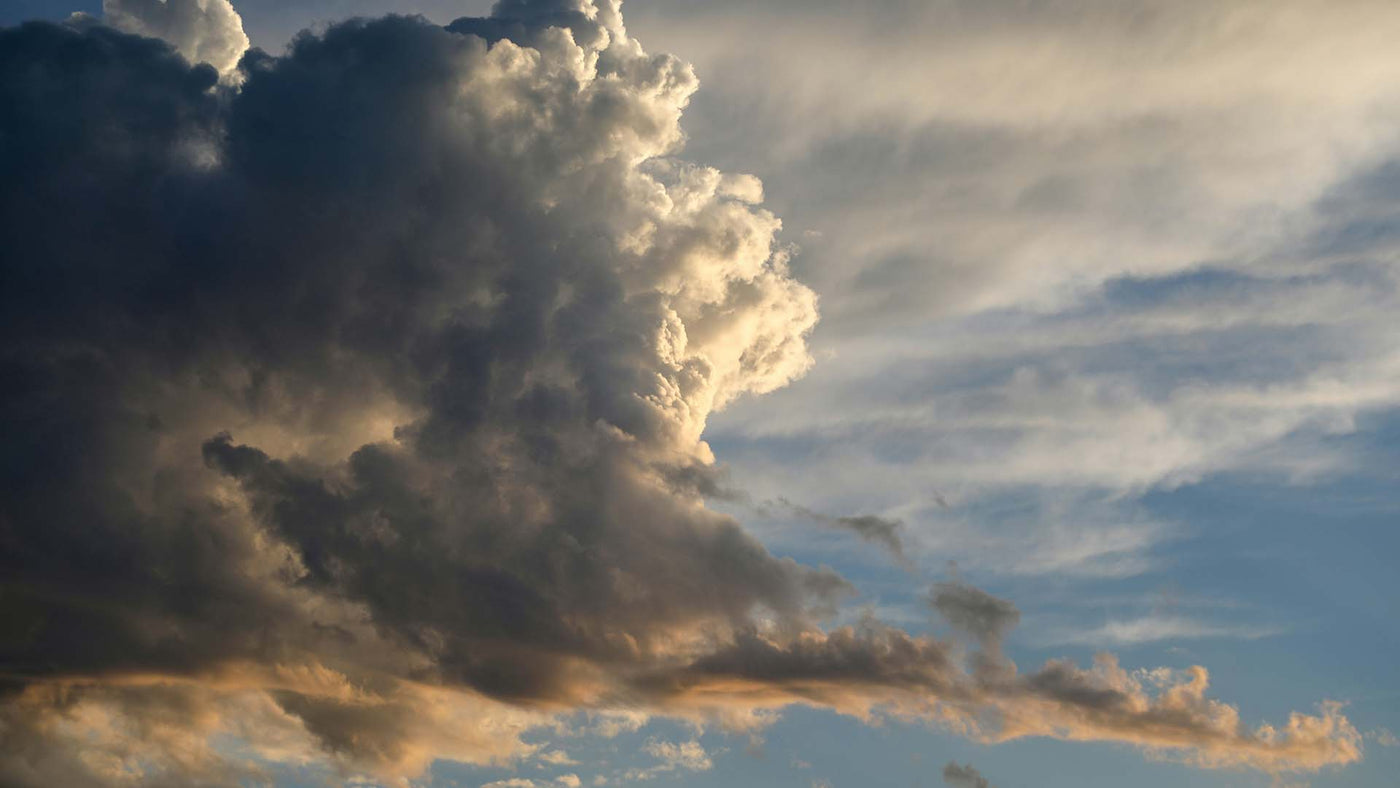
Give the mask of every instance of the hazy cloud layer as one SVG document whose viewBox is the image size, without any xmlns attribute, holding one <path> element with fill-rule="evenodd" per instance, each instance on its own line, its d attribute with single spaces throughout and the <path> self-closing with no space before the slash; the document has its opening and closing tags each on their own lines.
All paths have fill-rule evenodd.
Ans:
<svg viewBox="0 0 1400 788">
<path fill-rule="evenodd" d="M 228 78 L 238 16 L 220 0 L 171 0 L 164 6 L 109 4 L 108 15 L 126 29 L 169 36 L 169 44 L 83 20 L 0 29 L 0 381 L 5 450 L 0 455 L 0 781 L 10 785 L 229 784 L 258 777 L 265 763 L 317 763 L 393 781 L 419 775 L 438 758 L 500 764 L 532 752 L 521 736 L 577 709 L 673 715 L 751 729 L 792 703 L 929 718 L 988 742 L 1032 735 L 1127 742 L 1205 765 L 1305 771 L 1360 758 L 1360 737 L 1334 704 L 1276 727 L 1246 728 L 1233 707 L 1207 697 L 1204 668 L 1148 686 L 1104 656 L 1089 670 L 1059 660 L 1023 674 L 998 649 L 1017 611 L 965 584 L 935 588 L 933 605 L 982 647 L 968 664 L 959 645 L 865 620 L 859 627 L 821 628 L 850 585 L 835 573 L 774 556 L 734 520 L 703 505 L 713 455 L 701 436 L 711 414 L 742 397 L 773 392 L 806 372 L 817 297 L 795 278 L 756 179 L 677 161 L 681 113 L 698 84 L 690 67 L 628 37 L 616 2 L 499 2 L 492 17 L 438 26 L 407 16 L 353 21 L 300 37 L 283 57 L 250 50 Z M 653 755 L 676 768 L 707 768 L 699 743 L 657 744 Z M 841 523 L 897 549 L 891 523 Z"/>
</svg>

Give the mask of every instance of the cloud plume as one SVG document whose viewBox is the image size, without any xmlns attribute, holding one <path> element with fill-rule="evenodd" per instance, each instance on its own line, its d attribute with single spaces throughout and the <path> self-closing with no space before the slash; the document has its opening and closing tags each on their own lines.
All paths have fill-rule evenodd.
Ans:
<svg viewBox="0 0 1400 788">
<path fill-rule="evenodd" d="M 1359 758 L 1359 736 L 1334 705 L 1280 728 L 1245 729 L 1232 707 L 1207 698 L 1204 668 L 1154 693 L 1105 657 L 1089 671 L 1060 661 L 1023 675 L 998 650 L 1015 610 L 964 585 L 938 590 L 933 604 L 982 645 L 987 668 L 967 669 L 953 644 L 880 625 L 823 630 L 822 619 L 851 588 L 839 575 L 773 555 L 734 520 L 704 507 L 702 481 L 715 460 L 702 435 L 709 415 L 740 397 L 774 391 L 808 370 L 807 335 L 818 317 L 815 293 L 793 278 L 755 179 L 678 161 L 681 113 L 698 83 L 685 62 L 647 52 L 626 33 L 617 1 L 499 2 L 492 16 L 439 27 L 411 17 L 351 21 L 300 36 L 283 57 L 243 49 L 223 0 L 169 0 L 166 4 L 108 3 L 115 29 L 88 20 L 0 29 L 0 414 L 6 439 L 0 465 L 0 781 L 8 785 L 238 784 L 274 763 L 325 762 L 347 774 L 406 781 L 440 759 L 499 764 L 532 752 L 520 736 L 570 711 L 622 709 L 756 726 L 790 703 L 927 717 L 991 742 L 1029 735 L 1128 742 L 1207 764 L 1304 771 Z M 841 523 L 897 547 L 890 523 Z M 709 756 L 682 749 L 657 756 L 691 767 Z"/>
</svg>

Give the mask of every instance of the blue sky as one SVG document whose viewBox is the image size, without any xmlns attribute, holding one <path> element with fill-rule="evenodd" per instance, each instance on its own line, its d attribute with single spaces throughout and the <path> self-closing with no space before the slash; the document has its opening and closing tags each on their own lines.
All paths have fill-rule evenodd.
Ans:
<svg viewBox="0 0 1400 788">
<path fill-rule="evenodd" d="M 527 786 L 644 784 L 688 786 L 941 786 L 946 763 L 972 764 L 996 788 L 1115 786 L 1393 786 L 1400 771 L 1400 628 L 1397 624 L 1400 437 L 1400 62 L 1392 50 L 1400 9 L 1382 2 L 875 2 L 629 0 L 626 32 L 647 49 L 693 64 L 700 83 L 679 120 L 685 142 L 663 157 L 759 177 L 763 207 L 782 219 L 773 241 L 793 279 L 815 292 L 822 318 L 805 338 L 813 363 L 802 375 L 787 367 L 699 415 L 724 491 L 706 505 L 735 518 L 773 554 L 837 571 L 855 587 L 822 626 L 856 623 L 867 613 L 914 635 L 954 636 L 927 603 L 933 583 L 964 583 L 1015 604 L 1021 618 L 1005 637 L 1005 655 L 1025 674 L 1061 657 L 1085 666 L 1107 651 L 1128 671 L 1206 667 L 1212 697 L 1236 707 L 1249 730 L 1334 701 L 1364 740 L 1360 761 L 1297 771 L 1193 763 L 1195 749 L 1159 749 L 1125 737 L 1030 736 L 993 744 L 931 719 L 859 718 L 805 705 L 756 710 L 761 725 L 654 711 L 649 719 L 567 710 L 553 723 L 525 724 L 526 752 L 491 765 L 443 756 L 411 784 Z M 356 14 L 421 13 L 437 24 L 489 12 L 487 2 L 235 1 L 250 43 L 278 56 L 297 31 Z M 337 761 L 265 762 L 280 785 L 313 785 L 339 778 Z M 839 522 L 861 514 L 898 524 L 905 564 Z M 47 1 L 0 8 L 0 24 L 100 7 Z M 750 181 L 725 181 L 718 194 L 738 194 Z M 239 753 L 237 736 L 217 746 Z"/>
</svg>

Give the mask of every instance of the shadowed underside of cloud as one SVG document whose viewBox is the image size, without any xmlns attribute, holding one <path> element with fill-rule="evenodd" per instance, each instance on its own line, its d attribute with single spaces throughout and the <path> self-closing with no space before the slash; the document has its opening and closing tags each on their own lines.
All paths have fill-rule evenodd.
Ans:
<svg viewBox="0 0 1400 788">
<path fill-rule="evenodd" d="M 964 586 L 941 586 L 934 604 L 981 647 L 969 662 L 958 645 L 876 623 L 827 631 L 819 625 L 850 586 L 837 574 L 773 556 L 734 520 L 705 508 L 698 479 L 714 460 L 701 437 L 708 416 L 737 397 L 777 389 L 808 369 L 805 337 L 817 319 L 814 293 L 791 278 L 756 181 L 671 159 L 682 138 L 678 119 L 697 82 L 684 62 L 646 52 L 626 34 L 616 2 L 500 2 L 492 18 L 438 27 L 412 17 L 350 22 L 299 38 L 282 58 L 251 50 L 232 68 L 199 42 L 238 42 L 237 16 L 216 1 L 108 6 L 123 29 L 172 35 L 174 47 L 83 19 L 0 31 L 0 411 L 6 442 L 0 463 L 0 778 L 7 786 L 237 783 L 276 763 L 318 762 L 392 781 L 420 774 L 437 758 L 496 763 L 530 753 L 521 735 L 575 709 L 630 709 L 752 727 L 791 703 L 929 718 L 990 742 L 1029 735 L 1129 742 L 1206 765 L 1304 771 L 1360 758 L 1359 736 L 1334 706 L 1251 731 L 1232 707 L 1207 698 L 1203 668 L 1168 686 L 1146 688 L 1106 656 L 1088 671 L 1059 661 L 1022 674 L 998 650 L 1016 609 Z"/>
</svg>

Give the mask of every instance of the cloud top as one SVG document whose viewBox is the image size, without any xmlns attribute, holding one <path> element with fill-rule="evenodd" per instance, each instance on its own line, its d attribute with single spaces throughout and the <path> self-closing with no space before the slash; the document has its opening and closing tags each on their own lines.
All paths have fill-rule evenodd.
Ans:
<svg viewBox="0 0 1400 788">
<path fill-rule="evenodd" d="M 243 29 L 241 17 L 228 0 L 103 0 L 103 18 L 106 24 L 125 32 L 161 39 L 171 44 L 193 64 L 208 63 L 223 75 L 233 72 L 250 42 Z"/>
</svg>

